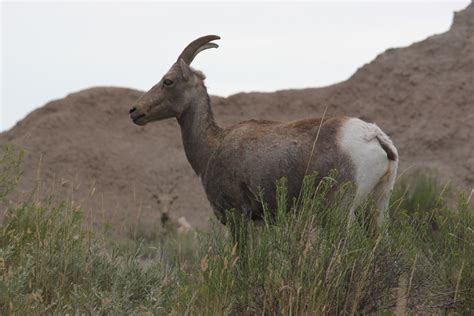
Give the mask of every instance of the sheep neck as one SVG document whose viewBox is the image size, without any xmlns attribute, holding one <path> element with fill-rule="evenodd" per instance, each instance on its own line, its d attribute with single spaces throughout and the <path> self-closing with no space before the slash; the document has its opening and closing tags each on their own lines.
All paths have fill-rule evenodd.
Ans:
<svg viewBox="0 0 474 316">
<path fill-rule="evenodd" d="M 217 125 L 214 119 L 210 103 L 209 97 L 206 93 L 206 97 L 195 99 L 187 109 L 178 119 L 181 129 L 184 148 L 187 159 L 198 176 L 202 176 L 205 172 L 210 157 L 214 149 L 218 146 L 221 129 Z"/>
</svg>

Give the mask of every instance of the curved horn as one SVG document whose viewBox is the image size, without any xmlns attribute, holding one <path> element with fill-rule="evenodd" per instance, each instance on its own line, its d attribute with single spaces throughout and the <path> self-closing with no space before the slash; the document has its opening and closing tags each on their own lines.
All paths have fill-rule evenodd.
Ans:
<svg viewBox="0 0 474 316">
<path fill-rule="evenodd" d="M 199 38 L 193 41 L 189 44 L 186 47 L 179 56 L 177 60 L 182 59 L 186 62 L 186 64 L 190 65 L 196 55 L 200 52 L 206 49 L 212 48 L 216 48 L 219 46 L 214 43 L 208 43 L 214 40 L 220 39 L 220 37 L 216 35 L 208 35 Z"/>
</svg>

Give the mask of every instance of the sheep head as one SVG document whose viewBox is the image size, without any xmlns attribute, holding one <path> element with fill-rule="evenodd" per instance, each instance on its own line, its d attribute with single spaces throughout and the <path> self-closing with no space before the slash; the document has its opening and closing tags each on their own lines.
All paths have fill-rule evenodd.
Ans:
<svg viewBox="0 0 474 316">
<path fill-rule="evenodd" d="M 129 111 L 131 118 L 136 125 L 144 125 L 151 121 L 155 121 L 173 117 L 179 118 L 193 102 L 197 95 L 201 95 L 205 90 L 204 81 L 205 77 L 202 73 L 191 68 L 190 65 L 197 54 L 206 49 L 211 48 L 218 48 L 217 44 L 210 42 L 221 38 L 219 36 L 213 35 L 208 35 L 199 38 L 190 43 L 182 52 L 179 56 L 177 60 L 159 82 L 143 95 Z"/>
</svg>

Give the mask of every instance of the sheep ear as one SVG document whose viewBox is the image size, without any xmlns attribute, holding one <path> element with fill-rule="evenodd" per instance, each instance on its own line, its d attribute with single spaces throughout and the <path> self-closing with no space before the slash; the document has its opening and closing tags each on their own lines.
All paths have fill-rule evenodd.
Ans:
<svg viewBox="0 0 474 316">
<path fill-rule="evenodd" d="M 181 71 L 183 78 L 187 81 L 191 79 L 193 75 L 192 71 L 190 68 L 182 58 L 180 58 L 179 61 Z"/>
</svg>

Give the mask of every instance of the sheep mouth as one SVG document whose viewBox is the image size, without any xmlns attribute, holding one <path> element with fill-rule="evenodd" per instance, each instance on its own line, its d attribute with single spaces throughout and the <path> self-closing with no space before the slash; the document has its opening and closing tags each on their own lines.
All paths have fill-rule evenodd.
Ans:
<svg viewBox="0 0 474 316">
<path fill-rule="evenodd" d="M 142 119 L 147 115 L 145 114 L 139 114 L 141 115 L 132 118 L 133 122 L 138 125 L 145 125 L 145 121 L 143 120 Z"/>
</svg>

